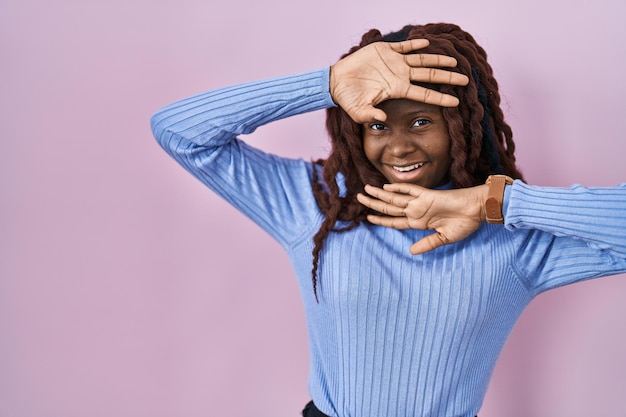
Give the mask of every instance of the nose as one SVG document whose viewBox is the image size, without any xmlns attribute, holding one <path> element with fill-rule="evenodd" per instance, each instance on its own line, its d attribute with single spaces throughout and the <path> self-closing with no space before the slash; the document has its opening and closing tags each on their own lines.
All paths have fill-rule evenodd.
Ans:
<svg viewBox="0 0 626 417">
<path fill-rule="evenodd" d="M 387 152 L 388 152 L 395 157 L 403 157 L 420 149 L 419 144 L 409 136 L 401 133 L 397 133 L 390 135 L 389 140 L 386 147 Z"/>
</svg>

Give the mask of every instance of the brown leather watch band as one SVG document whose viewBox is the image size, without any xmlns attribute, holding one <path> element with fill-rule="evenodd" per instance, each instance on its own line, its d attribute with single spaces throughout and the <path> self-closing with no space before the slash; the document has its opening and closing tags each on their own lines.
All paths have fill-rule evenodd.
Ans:
<svg viewBox="0 0 626 417">
<path fill-rule="evenodd" d="M 488 196 L 485 202 L 486 219 L 488 223 L 499 224 L 503 224 L 504 220 L 502 210 L 504 195 L 504 189 L 506 184 L 513 184 L 513 179 L 505 175 L 492 175 L 487 178 L 486 182 L 489 186 Z"/>
</svg>

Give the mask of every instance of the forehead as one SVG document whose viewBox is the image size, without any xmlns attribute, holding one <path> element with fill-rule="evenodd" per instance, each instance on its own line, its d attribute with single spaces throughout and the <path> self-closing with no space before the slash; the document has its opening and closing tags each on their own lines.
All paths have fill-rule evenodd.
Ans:
<svg viewBox="0 0 626 417">
<path fill-rule="evenodd" d="M 375 106 L 387 112 L 408 113 L 421 113 L 419 112 L 435 114 L 441 114 L 442 108 L 439 106 L 418 102 L 407 99 L 389 99 Z"/>
</svg>

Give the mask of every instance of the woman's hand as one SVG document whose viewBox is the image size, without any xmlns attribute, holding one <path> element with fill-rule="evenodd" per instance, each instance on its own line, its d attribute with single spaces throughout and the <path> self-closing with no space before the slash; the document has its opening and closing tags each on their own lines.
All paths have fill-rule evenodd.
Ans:
<svg viewBox="0 0 626 417">
<path fill-rule="evenodd" d="M 330 76 L 330 92 L 334 101 L 357 123 L 387 120 L 384 111 L 373 107 L 386 100 L 403 98 L 446 107 L 455 107 L 459 103 L 456 97 L 411 84 L 411 81 L 442 84 L 467 85 L 469 81 L 468 77 L 462 74 L 440 69 L 436 67 L 456 67 L 457 61 L 453 58 L 445 55 L 419 54 L 410 53 L 428 46 L 429 42 L 425 39 L 416 39 L 400 42 L 376 42 L 362 48 L 340 60 L 331 67 Z"/>
<path fill-rule="evenodd" d="M 409 251 L 413 254 L 419 254 L 429 251 L 445 244 L 453 243 L 462 240 L 477 230 L 486 217 L 484 205 L 489 189 L 487 185 L 483 185 L 469 188 L 449 190 L 435 190 L 424 188 L 413 184 L 396 183 L 385 185 L 383 189 L 367 185 L 364 190 L 370 195 L 358 194 L 357 198 L 360 203 L 384 215 L 368 215 L 368 221 L 374 224 L 397 229 L 409 229 L 435 230 L 437 232 L 427 236 L 412 245 Z"/>
</svg>

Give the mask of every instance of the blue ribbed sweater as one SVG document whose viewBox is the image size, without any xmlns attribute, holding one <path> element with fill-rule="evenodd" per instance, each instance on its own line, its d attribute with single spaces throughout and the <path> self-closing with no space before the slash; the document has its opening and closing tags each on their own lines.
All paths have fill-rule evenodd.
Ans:
<svg viewBox="0 0 626 417">
<path fill-rule="evenodd" d="M 626 187 L 552 189 L 532 187 L 518 181 L 506 188 L 504 209 L 506 225 L 483 224 L 470 238 L 416 257 L 409 254 L 410 245 L 428 232 L 417 230 L 401 231 L 365 224 L 345 233 L 331 234 L 326 241 L 319 267 L 319 305 L 315 300 L 311 284 L 312 238 L 323 220 L 311 190 L 312 163 L 268 154 L 241 141 L 237 136 L 250 133 L 259 126 L 281 118 L 334 106 L 328 88 L 328 68 L 316 71 L 214 90 L 169 105 L 152 116 L 152 129 L 161 146 L 196 177 L 263 228 L 281 244 L 288 253 L 298 278 L 306 314 L 310 352 L 309 392 L 318 408 L 333 417 L 470 417 L 478 413 L 495 363 L 512 327 L 528 303 L 540 292 L 578 281 L 626 271 Z"/>
</svg>

